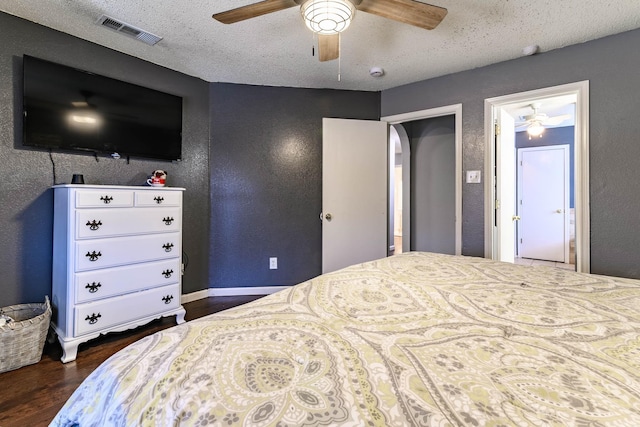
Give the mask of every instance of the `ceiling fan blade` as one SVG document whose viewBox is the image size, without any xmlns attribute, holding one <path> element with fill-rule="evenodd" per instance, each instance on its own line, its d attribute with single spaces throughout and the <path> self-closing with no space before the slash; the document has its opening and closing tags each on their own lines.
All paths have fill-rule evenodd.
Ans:
<svg viewBox="0 0 640 427">
<path fill-rule="evenodd" d="M 318 40 L 319 60 L 322 62 L 333 60 L 339 58 L 339 39 L 340 35 L 338 32 L 337 34 L 327 35 L 318 34 Z"/>
<path fill-rule="evenodd" d="M 263 0 L 263 1 L 212 15 L 213 19 L 225 24 L 230 24 L 289 8 L 298 5 L 298 2 L 291 0 Z"/>
<path fill-rule="evenodd" d="M 562 115 L 550 117 L 543 122 L 543 124 L 548 125 L 558 125 L 567 120 L 571 118 L 572 116 L 568 114 L 564 115 Z"/>
<path fill-rule="evenodd" d="M 447 9 L 413 0 L 363 0 L 356 6 L 357 10 L 381 16 L 393 20 L 412 25 L 425 29 L 430 30 L 434 28 L 443 20 L 447 13 Z"/>
</svg>

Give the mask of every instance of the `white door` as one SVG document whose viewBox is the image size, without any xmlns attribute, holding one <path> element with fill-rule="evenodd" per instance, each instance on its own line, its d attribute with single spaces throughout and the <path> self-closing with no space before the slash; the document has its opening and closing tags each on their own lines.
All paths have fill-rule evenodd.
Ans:
<svg viewBox="0 0 640 427">
<path fill-rule="evenodd" d="M 518 233 L 519 255 L 524 258 L 528 258 L 569 263 L 569 146 L 565 145 L 551 146 L 518 149 L 518 207 L 520 219 Z"/>
<path fill-rule="evenodd" d="M 387 256 L 388 162 L 388 126 L 387 122 L 323 118 L 323 152 L 322 273 L 333 271 L 354 264 Z"/>
<path fill-rule="evenodd" d="M 495 179 L 496 185 L 496 208 L 495 212 L 496 218 L 494 233 L 497 233 L 498 252 L 494 258 L 501 261 L 513 263 L 515 256 L 515 221 L 517 221 L 515 199 L 515 179 L 516 175 L 515 162 L 515 119 L 503 109 L 498 109 L 496 117 L 499 129 L 497 133 L 496 154 L 497 175 Z"/>
</svg>

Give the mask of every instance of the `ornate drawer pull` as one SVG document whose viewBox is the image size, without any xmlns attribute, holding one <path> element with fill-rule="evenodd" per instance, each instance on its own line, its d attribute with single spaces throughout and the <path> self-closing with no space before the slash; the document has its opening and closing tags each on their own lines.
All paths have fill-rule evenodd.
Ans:
<svg viewBox="0 0 640 427">
<path fill-rule="evenodd" d="M 94 313 L 93 312 L 91 316 L 87 315 L 85 319 L 86 322 L 87 320 L 89 324 L 93 324 L 97 323 L 98 319 L 103 316 L 99 313 L 97 315 Z"/>
<path fill-rule="evenodd" d="M 174 244 L 172 243 L 167 243 L 161 246 L 164 248 L 165 252 L 171 252 L 171 251 L 174 246 Z"/>
<path fill-rule="evenodd" d="M 97 282 L 94 282 L 90 284 L 88 282 L 86 286 L 84 287 L 89 290 L 89 293 L 96 293 L 101 286 L 102 286 L 100 282 L 96 283 Z"/>
<path fill-rule="evenodd" d="M 165 304 L 170 304 L 173 298 L 174 298 L 173 295 L 168 295 L 164 297 L 161 297 Z"/>
<path fill-rule="evenodd" d="M 161 204 L 164 200 L 164 198 L 160 196 L 156 196 L 153 200 L 155 200 L 157 204 Z"/>
<path fill-rule="evenodd" d="M 174 218 L 172 217 L 166 217 L 161 220 L 166 223 L 165 224 L 166 226 L 171 225 L 171 224 L 174 220 Z"/>
<path fill-rule="evenodd" d="M 96 221 L 97 220 L 93 220 L 91 221 L 87 221 L 86 226 L 88 226 L 90 230 L 94 231 L 99 229 L 99 228 L 102 224 L 100 220 Z"/>
<path fill-rule="evenodd" d="M 89 257 L 89 260 L 93 262 L 94 261 L 98 260 L 99 257 L 102 256 L 101 252 L 98 252 L 95 251 L 91 252 L 87 252 L 86 257 Z"/>
<path fill-rule="evenodd" d="M 168 269 L 164 271 L 163 270 L 162 275 L 166 278 L 170 278 L 172 275 L 174 271 L 172 269 L 170 270 Z"/>
<path fill-rule="evenodd" d="M 100 197 L 100 201 L 101 199 L 104 203 L 105 204 L 110 204 L 114 197 L 107 195 L 105 196 Z"/>
</svg>

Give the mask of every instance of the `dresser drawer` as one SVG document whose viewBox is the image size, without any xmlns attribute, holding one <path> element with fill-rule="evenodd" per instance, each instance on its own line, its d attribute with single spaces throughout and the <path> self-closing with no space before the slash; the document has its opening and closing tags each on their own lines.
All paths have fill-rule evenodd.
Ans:
<svg viewBox="0 0 640 427">
<path fill-rule="evenodd" d="M 177 283 L 180 279 L 180 258 L 165 261 L 136 264 L 130 266 L 109 268 L 89 271 L 75 274 L 74 280 L 76 293 L 75 303 L 82 303 L 140 290 Z"/>
<path fill-rule="evenodd" d="M 147 190 L 143 191 L 135 191 L 135 205 L 143 207 L 173 206 L 180 206 L 182 199 L 182 192 L 174 191 L 162 191 Z"/>
<path fill-rule="evenodd" d="M 177 258 L 181 257 L 181 232 L 150 235 L 84 240 L 76 241 L 76 272 L 83 271 L 164 259 Z"/>
<path fill-rule="evenodd" d="M 75 192 L 76 196 L 76 207 L 79 208 L 104 207 L 128 207 L 133 206 L 134 198 L 134 191 L 130 190 L 123 190 L 105 189 L 103 190 L 78 190 Z"/>
<path fill-rule="evenodd" d="M 175 232 L 181 230 L 181 207 L 168 207 L 166 208 L 146 209 L 132 208 L 110 209 L 80 209 L 76 211 L 76 238 L 81 239 L 154 233 L 167 232 Z"/>
<path fill-rule="evenodd" d="M 79 305 L 75 307 L 74 324 L 74 332 L 75 336 L 97 331 L 120 324 L 180 307 L 180 288 L 179 284 L 167 286 L 138 292 Z"/>
</svg>

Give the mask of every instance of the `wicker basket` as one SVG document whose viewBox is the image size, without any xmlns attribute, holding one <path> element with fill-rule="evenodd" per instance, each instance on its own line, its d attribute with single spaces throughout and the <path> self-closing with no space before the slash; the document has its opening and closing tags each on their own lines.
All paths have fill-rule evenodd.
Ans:
<svg viewBox="0 0 640 427">
<path fill-rule="evenodd" d="M 0 308 L 0 313 L 8 316 L 15 320 L 0 327 L 0 372 L 8 371 L 39 362 L 41 358 L 50 323 L 51 309 L 49 298 L 45 296 L 45 302 L 38 304 L 21 304 Z"/>
</svg>

